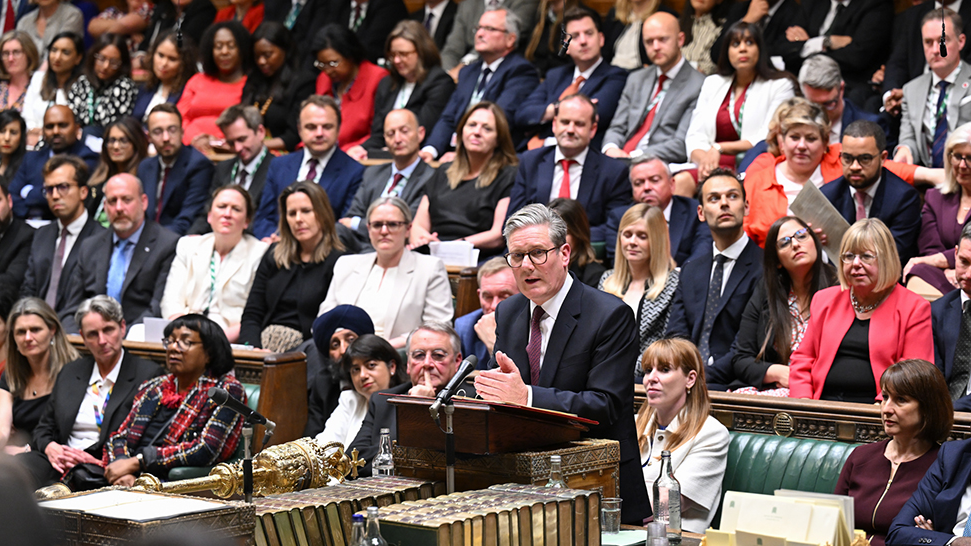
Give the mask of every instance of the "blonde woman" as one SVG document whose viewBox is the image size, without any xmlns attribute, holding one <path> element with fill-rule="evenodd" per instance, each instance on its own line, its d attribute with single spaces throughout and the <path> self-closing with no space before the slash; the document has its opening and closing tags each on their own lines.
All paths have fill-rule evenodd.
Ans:
<svg viewBox="0 0 971 546">
<path fill-rule="evenodd" d="M 470 108 L 460 121 L 457 133 L 461 137 L 458 141 L 453 162 L 442 164 L 427 184 L 410 232 L 410 248 L 416 248 L 434 241 L 466 240 L 481 250 L 480 259 L 499 253 L 503 246 L 502 228 L 510 199 L 510 192 L 515 179 L 518 162 L 508 122 L 500 107 L 491 102 L 483 101 Z"/>
<path fill-rule="evenodd" d="M 622 299 L 634 312 L 639 325 L 641 354 L 655 341 L 663 337 L 670 316 L 671 306 L 679 277 L 673 260 L 670 255 L 667 223 L 660 208 L 642 203 L 630 207 L 621 219 L 616 245 L 614 267 L 603 274 L 598 288 Z M 639 362 L 635 369 L 635 378 L 639 381 L 643 373 Z"/>
<path fill-rule="evenodd" d="M 726 428 L 710 415 L 710 401 L 706 387 L 704 369 L 699 351 L 692 342 L 682 339 L 662 339 L 649 346 L 642 356 L 642 364 L 645 375 L 643 382 L 647 390 L 647 403 L 641 406 L 636 418 L 636 424 L 644 478 L 653 503 L 653 484 L 659 475 L 661 451 L 670 451 L 673 470 L 681 486 L 682 530 L 701 534 L 709 527 L 721 496 L 721 487 L 727 464 L 727 457 L 730 438 Z"/>
</svg>

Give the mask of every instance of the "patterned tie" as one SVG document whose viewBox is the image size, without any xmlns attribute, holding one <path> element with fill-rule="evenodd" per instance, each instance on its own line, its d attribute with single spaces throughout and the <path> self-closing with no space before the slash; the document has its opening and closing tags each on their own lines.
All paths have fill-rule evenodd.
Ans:
<svg viewBox="0 0 971 546">
<path fill-rule="evenodd" d="M 484 90 L 487 85 L 487 81 L 492 72 L 491 68 L 485 67 L 481 74 L 480 80 L 478 82 L 474 91 L 473 100 L 477 97 L 481 98 L 481 96 L 484 92 Z"/>
<path fill-rule="evenodd" d="M 166 182 L 167 182 L 167 178 L 171 169 L 166 165 L 162 170 L 158 191 L 157 202 L 156 222 L 160 222 L 160 218 L 163 210 L 163 200 Z"/>
<path fill-rule="evenodd" d="M 432 23 L 434 18 L 434 14 L 432 11 L 428 11 L 425 18 L 424 22 L 424 26 L 427 31 L 431 34 L 432 30 Z"/>
<path fill-rule="evenodd" d="M 570 177 L 569 168 L 571 164 L 576 162 L 574 159 L 560 159 L 563 171 L 563 175 L 558 195 L 561 198 L 571 199 Z"/>
<path fill-rule="evenodd" d="M 948 132 L 946 94 L 946 90 L 949 83 L 943 80 L 937 84 L 940 89 L 938 100 L 937 108 L 935 112 L 936 122 L 934 137 L 931 149 L 932 165 L 933 168 L 943 168 L 943 155 L 944 147 Z"/>
<path fill-rule="evenodd" d="M 662 90 L 665 83 L 668 79 L 667 75 L 661 74 L 658 79 L 657 89 L 653 95 L 649 103 L 654 102 L 649 111 L 646 115 L 643 123 L 627 142 L 622 149 L 629 153 L 637 148 L 638 144 L 649 131 L 659 105 L 655 100 Z"/>
<path fill-rule="evenodd" d="M 128 257 L 127 250 L 132 242 L 125 240 L 120 240 L 116 245 L 112 255 L 107 278 L 106 291 L 107 295 L 113 298 L 117 301 L 121 302 L 121 293 L 123 286 L 127 268 Z"/>
<path fill-rule="evenodd" d="M 955 351 L 952 376 L 949 382 L 949 390 L 953 401 L 959 400 L 967 391 L 968 379 L 971 374 L 971 300 L 963 304 L 963 310 L 959 334 Z"/>
<path fill-rule="evenodd" d="M 247 174 L 248 174 L 244 166 L 239 162 L 237 170 L 237 177 L 235 182 L 236 184 L 245 188 L 247 186 L 245 185 Z"/>
<path fill-rule="evenodd" d="M 66 239 L 69 233 L 66 224 L 62 229 L 58 242 L 52 266 L 52 271 L 49 285 L 45 300 L 52 309 L 56 309 L 56 305 L 57 293 L 62 271 L 63 263 L 66 247 Z"/>
<path fill-rule="evenodd" d="M 395 173 L 393 178 L 392 183 L 387 192 L 386 196 L 399 196 L 400 188 L 397 188 L 399 184 L 404 177 L 402 173 Z"/>
<path fill-rule="evenodd" d="M 305 180 L 313 182 L 316 182 L 317 175 L 318 159 L 311 158 L 308 162 L 308 168 L 307 175 Z"/>
<path fill-rule="evenodd" d="M 530 369 L 530 385 L 537 385 L 539 381 L 540 369 L 540 363 L 542 348 L 542 336 L 540 328 L 540 324 L 546 313 L 541 306 L 536 306 L 532 314 L 529 343 L 527 345 L 527 352 Z"/>
<path fill-rule="evenodd" d="M 351 26 L 351 30 L 356 32 L 359 28 L 363 20 L 362 13 L 362 6 L 360 2 L 359 2 L 354 5 L 353 17 Z"/>
<path fill-rule="evenodd" d="M 702 358 L 702 362 L 707 365 L 711 355 L 709 344 L 711 332 L 716 315 L 716 311 L 720 303 L 722 286 L 724 273 L 724 265 L 728 258 L 720 253 L 715 258 L 715 264 L 713 274 L 709 286 L 706 302 L 703 324 L 699 346 Z"/>
<path fill-rule="evenodd" d="M 303 5 L 298 2 L 295 2 L 292 7 L 283 23 L 288 30 L 292 30 L 294 25 L 303 6 Z"/>
<path fill-rule="evenodd" d="M 866 194 L 861 190 L 856 190 L 855 197 L 857 202 L 856 215 L 856 221 L 862 220 L 867 218 L 866 210 L 865 208 Z"/>
</svg>

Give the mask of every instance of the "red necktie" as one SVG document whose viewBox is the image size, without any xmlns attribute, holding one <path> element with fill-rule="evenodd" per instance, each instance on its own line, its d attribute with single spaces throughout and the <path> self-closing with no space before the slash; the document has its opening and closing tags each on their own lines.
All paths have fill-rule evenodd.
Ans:
<svg viewBox="0 0 971 546">
<path fill-rule="evenodd" d="M 647 114 L 641 126 L 627 142 L 622 149 L 629 153 L 634 150 L 642 139 L 650 129 L 658 107 L 660 103 L 655 103 Z M 657 89 L 651 99 L 653 103 L 663 88 L 664 83 L 669 78 L 662 73 L 658 79 Z"/>
<path fill-rule="evenodd" d="M 857 203 L 856 220 L 858 221 L 867 218 L 866 212 L 865 205 L 866 194 L 862 191 L 858 190 L 855 195 Z"/>
<path fill-rule="evenodd" d="M 396 188 L 400 182 L 403 178 L 403 173 L 396 173 L 393 178 L 392 184 L 388 190 L 387 195 L 390 196 L 398 196 L 398 191 L 397 193 Z"/>
<path fill-rule="evenodd" d="M 540 363 L 542 348 L 542 336 L 540 328 L 540 323 L 546 313 L 541 306 L 536 306 L 532 314 L 529 343 L 527 345 L 527 353 L 530 369 L 530 385 L 537 385 L 539 381 L 540 369 Z"/>
<path fill-rule="evenodd" d="M 563 176 L 559 190 L 558 197 L 563 198 L 570 199 L 571 197 L 570 181 L 569 166 L 575 162 L 573 159 L 565 159 L 560 160 L 563 168 Z"/>
<path fill-rule="evenodd" d="M 160 218 L 162 213 L 163 207 L 163 200 L 166 182 L 170 170 L 168 166 L 163 167 L 160 186 L 159 189 L 156 218 L 156 222 L 160 222 Z"/>
<path fill-rule="evenodd" d="M 306 180 L 313 182 L 316 182 L 318 160 L 311 158 L 308 163 L 308 170 Z"/>
<path fill-rule="evenodd" d="M 5 33 L 15 29 L 16 9 L 13 0 L 7 0 L 5 8 L 3 27 L 3 32 Z"/>
<path fill-rule="evenodd" d="M 567 97 L 575 94 L 579 92 L 580 85 L 586 80 L 581 74 L 567 87 L 563 91 L 557 100 L 561 100 Z M 537 135 L 530 139 L 527 144 L 527 149 L 531 150 L 539 148 L 544 145 L 544 140 Z"/>
</svg>

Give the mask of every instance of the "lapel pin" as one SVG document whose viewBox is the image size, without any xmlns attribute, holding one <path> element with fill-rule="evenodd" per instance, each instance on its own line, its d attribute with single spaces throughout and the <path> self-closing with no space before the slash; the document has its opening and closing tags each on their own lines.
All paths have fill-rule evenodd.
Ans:
<svg viewBox="0 0 971 546">
<path fill-rule="evenodd" d="M 967 89 L 969 87 L 969 83 L 968 82 L 964 82 L 962 85 L 963 90 L 964 89 Z"/>
<path fill-rule="evenodd" d="M 145 247 L 144 250 L 146 252 L 150 252 L 150 248 L 149 247 Z"/>
</svg>

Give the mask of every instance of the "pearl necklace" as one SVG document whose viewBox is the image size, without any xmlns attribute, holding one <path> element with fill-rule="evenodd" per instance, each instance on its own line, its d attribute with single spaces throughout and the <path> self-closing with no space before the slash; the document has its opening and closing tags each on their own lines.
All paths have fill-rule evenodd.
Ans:
<svg viewBox="0 0 971 546">
<path fill-rule="evenodd" d="M 879 306 L 882 302 L 884 298 L 882 297 L 874 303 L 869 305 L 861 305 L 857 300 L 854 293 L 851 288 L 850 293 L 851 303 L 853 308 L 856 313 L 860 314 L 864 314 L 868 313 L 872 311 Z"/>
</svg>

